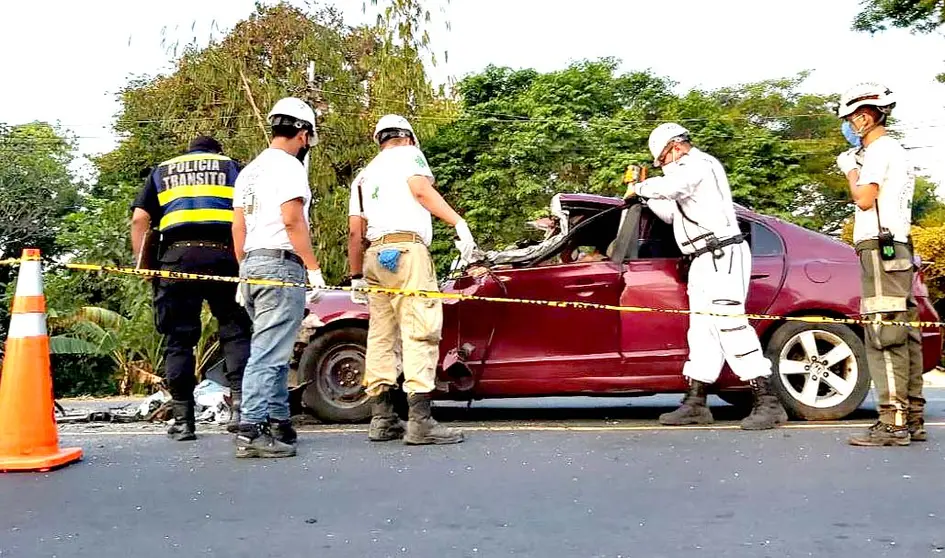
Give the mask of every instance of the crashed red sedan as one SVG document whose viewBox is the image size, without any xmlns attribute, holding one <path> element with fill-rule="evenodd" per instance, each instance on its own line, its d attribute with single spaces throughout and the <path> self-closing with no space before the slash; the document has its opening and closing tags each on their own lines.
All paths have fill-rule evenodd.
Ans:
<svg viewBox="0 0 945 558">
<path fill-rule="evenodd" d="M 685 391 L 682 368 L 687 356 L 687 316 L 449 299 L 445 301 L 437 397 L 454 400 L 547 396 L 638 396 Z M 481 296 L 583 302 L 657 308 L 687 308 L 686 285 L 680 274 L 680 255 L 671 230 L 641 203 L 625 207 L 622 199 L 580 194 L 558 194 L 553 198 L 543 237 L 521 242 L 507 250 L 486 253 L 485 263 L 452 272 L 441 284 L 441 290 Z M 857 317 L 860 293 L 858 264 L 852 248 L 830 237 L 738 207 L 738 217 L 754 256 L 747 310 L 751 313 L 791 316 Z M 808 420 L 841 419 L 859 407 L 870 388 L 861 327 L 771 320 L 753 322 L 774 368 L 772 385 L 793 417 Z M 331 292 L 309 308 L 325 325 L 301 332 L 297 366 L 298 379 L 306 384 L 302 401 L 324 421 L 366 421 L 371 412 L 361 385 L 368 323 L 367 307 L 352 303 L 347 293 Z M 736 405 L 751 401 L 745 385 L 726 368 L 716 386 L 720 397 Z M 923 332 L 924 366 L 929 371 L 938 364 L 942 347 L 941 330 L 927 327 Z M 939 321 L 921 278 L 914 287 L 922 321 Z"/>
</svg>

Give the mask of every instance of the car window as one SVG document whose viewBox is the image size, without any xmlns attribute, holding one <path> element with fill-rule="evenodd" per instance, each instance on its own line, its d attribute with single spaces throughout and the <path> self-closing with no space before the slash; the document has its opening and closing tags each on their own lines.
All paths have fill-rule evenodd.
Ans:
<svg viewBox="0 0 945 558">
<path fill-rule="evenodd" d="M 640 219 L 640 225 L 638 259 L 673 258 L 682 256 L 674 237 L 672 226 L 662 221 L 648 209 L 644 207 Z M 785 251 L 780 237 L 776 233 L 766 226 L 757 222 L 739 218 L 739 226 L 749 244 L 752 254 L 756 256 L 782 255 Z"/>
<path fill-rule="evenodd" d="M 739 219 L 739 225 L 742 233 L 746 235 L 753 256 L 761 256 L 782 255 L 784 251 L 783 245 L 779 236 L 769 228 L 757 222 L 743 219 Z"/>
<path fill-rule="evenodd" d="M 660 219 L 648 208 L 643 208 L 640 218 L 640 229 L 638 241 L 638 252 L 637 259 L 676 258 L 682 255 L 675 240 L 672 225 L 664 222 Z"/>
<path fill-rule="evenodd" d="M 541 266 L 569 263 L 603 261 L 608 259 L 616 236 L 621 212 L 612 210 L 608 215 L 599 218 L 585 226 L 580 226 L 588 217 L 582 216 L 573 220 L 570 224 L 572 232 L 562 247 L 537 264 Z"/>
</svg>

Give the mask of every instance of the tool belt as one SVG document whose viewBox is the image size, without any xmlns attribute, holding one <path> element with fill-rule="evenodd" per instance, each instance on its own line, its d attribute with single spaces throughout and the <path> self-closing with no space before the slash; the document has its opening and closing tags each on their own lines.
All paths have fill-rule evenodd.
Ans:
<svg viewBox="0 0 945 558">
<path fill-rule="evenodd" d="M 246 254 L 246 258 L 254 256 L 270 257 L 292 261 L 304 268 L 305 266 L 303 260 L 294 251 L 279 249 L 257 249 L 251 251 Z"/>
<path fill-rule="evenodd" d="M 862 240 L 855 244 L 854 248 L 857 253 L 867 250 L 877 250 L 881 249 L 880 239 L 876 238 Z M 911 251 L 914 251 L 914 247 L 911 236 L 909 236 L 907 242 L 901 242 L 897 240 L 893 240 L 892 244 L 902 246 L 907 248 Z"/>
<path fill-rule="evenodd" d="M 710 253 L 717 259 L 723 256 L 722 249 L 727 246 L 739 244 L 745 241 L 746 237 L 744 234 L 739 234 L 720 240 L 716 238 L 714 234 L 709 233 L 698 238 L 693 241 L 704 240 L 706 244 L 702 247 L 697 249 L 691 254 L 689 254 L 689 259 L 694 259 L 705 254 Z"/>
<path fill-rule="evenodd" d="M 397 233 L 391 233 L 384 235 L 378 239 L 370 241 L 370 246 L 375 246 L 387 244 L 410 242 L 425 244 L 422 238 L 419 234 L 413 233 L 399 232 Z"/>
</svg>

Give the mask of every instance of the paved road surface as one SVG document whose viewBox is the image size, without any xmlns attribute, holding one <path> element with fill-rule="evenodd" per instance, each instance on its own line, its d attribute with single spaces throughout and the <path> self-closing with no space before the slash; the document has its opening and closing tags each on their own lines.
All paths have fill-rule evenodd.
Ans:
<svg viewBox="0 0 945 558">
<path fill-rule="evenodd" d="M 470 432 L 462 446 L 407 448 L 397 443 L 369 444 L 361 427 L 310 426 L 302 436 L 297 458 L 271 461 L 234 459 L 229 436 L 208 433 L 195 443 L 171 443 L 152 428 L 138 426 L 64 429 L 62 443 L 84 447 L 86 461 L 48 474 L 0 474 L 0 557 L 149 557 L 153 556 L 266 557 L 454 557 L 530 556 L 545 557 L 658 557 L 945 556 L 945 390 L 930 390 L 931 442 L 906 448 L 862 449 L 843 444 L 853 426 L 873 419 L 865 410 L 851 422 L 797 426 L 766 432 L 743 432 L 724 420 L 716 428 L 695 430 L 659 429 L 654 418 L 678 398 L 513 401 L 438 409 L 440 417 L 461 422 Z M 732 408 L 719 407 L 716 414 L 721 419 L 738 419 Z"/>
</svg>

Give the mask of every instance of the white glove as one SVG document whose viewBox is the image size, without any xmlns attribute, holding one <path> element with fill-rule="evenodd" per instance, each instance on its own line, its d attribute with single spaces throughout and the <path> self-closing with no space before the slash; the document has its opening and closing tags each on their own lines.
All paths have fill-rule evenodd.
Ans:
<svg viewBox="0 0 945 558">
<path fill-rule="evenodd" d="M 368 304 L 368 294 L 364 292 L 351 291 L 351 301 L 357 304 L 361 304 L 365 305 Z M 352 279 L 351 284 L 351 288 L 367 288 L 368 284 L 366 280 L 363 278 Z"/>
<path fill-rule="evenodd" d="M 856 148 L 855 148 L 842 152 L 836 159 L 837 165 L 845 176 L 851 171 L 859 168 L 855 153 L 856 153 Z"/>
<path fill-rule="evenodd" d="M 455 224 L 455 229 L 459 239 L 455 244 L 461 255 L 462 260 L 466 262 L 470 262 L 474 252 L 478 248 L 466 221 L 462 218 Z"/>
<path fill-rule="evenodd" d="M 246 306 L 244 297 L 243 292 L 243 283 L 238 283 L 236 291 L 235 300 L 237 304 L 244 307 Z"/>
<path fill-rule="evenodd" d="M 313 270 L 307 270 L 307 276 L 309 289 L 306 294 L 306 301 L 309 303 L 313 303 L 319 300 L 322 288 L 326 287 L 321 270 L 317 269 Z"/>
</svg>

